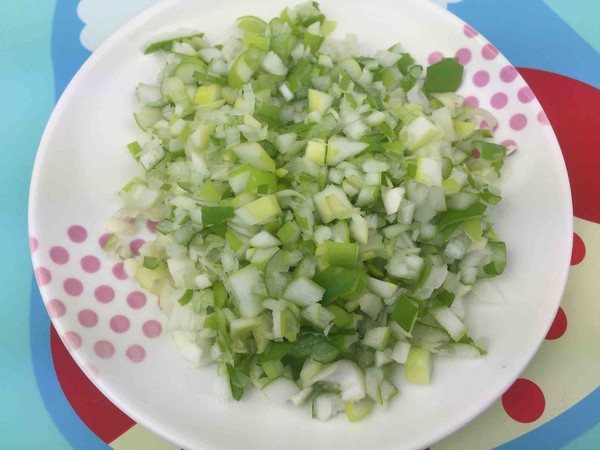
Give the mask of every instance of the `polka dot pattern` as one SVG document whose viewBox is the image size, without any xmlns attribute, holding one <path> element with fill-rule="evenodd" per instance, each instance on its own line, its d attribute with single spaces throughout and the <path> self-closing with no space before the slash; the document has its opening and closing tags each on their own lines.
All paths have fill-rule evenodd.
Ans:
<svg viewBox="0 0 600 450">
<path fill-rule="evenodd" d="M 68 348 L 72 351 L 76 350 L 80 348 L 82 344 L 82 340 L 81 336 L 77 333 L 73 331 L 67 331 L 63 336 L 63 341 L 67 347 Z"/>
<path fill-rule="evenodd" d="M 101 265 L 100 260 L 96 257 L 92 255 L 88 255 L 81 258 L 80 263 L 81 267 L 85 272 L 90 273 L 96 273 L 100 269 Z"/>
<path fill-rule="evenodd" d="M 98 317 L 97 313 L 90 309 L 82 309 L 78 314 L 78 318 L 79 322 L 83 327 L 90 328 L 95 327 L 98 323 Z"/>
<path fill-rule="evenodd" d="M 39 267 L 34 270 L 35 277 L 40 287 L 48 284 L 51 282 L 52 278 L 51 272 L 46 268 L 44 267 Z"/>
<path fill-rule="evenodd" d="M 481 70 L 476 72 L 473 76 L 473 83 L 478 87 L 484 87 L 488 84 L 490 80 L 490 76 L 488 72 L 484 70 Z"/>
<path fill-rule="evenodd" d="M 65 304 L 61 301 L 57 299 L 51 299 L 46 305 L 49 315 L 53 319 L 57 319 L 64 316 L 66 312 L 66 308 Z"/>
<path fill-rule="evenodd" d="M 106 340 L 98 340 L 94 345 L 94 351 L 98 357 L 106 359 L 112 358 L 115 352 L 115 347 L 110 341 Z"/>
<path fill-rule="evenodd" d="M 67 231 L 67 233 L 71 241 L 75 243 L 80 243 L 84 242 L 87 238 L 87 232 L 85 228 L 79 225 L 72 225 Z"/>
<path fill-rule="evenodd" d="M 508 97 L 505 93 L 501 92 L 494 94 L 491 99 L 491 106 L 496 109 L 501 109 L 505 107 L 507 105 L 508 101 Z"/>
<path fill-rule="evenodd" d="M 157 222 L 149 220 L 146 222 L 146 226 L 148 230 L 151 234 L 156 234 L 156 226 L 158 222 Z"/>
<path fill-rule="evenodd" d="M 559 307 L 557 314 L 546 336 L 546 340 L 554 340 L 558 339 L 563 336 L 567 329 L 567 317 L 562 307 Z"/>
<path fill-rule="evenodd" d="M 478 107 L 479 105 L 479 100 L 477 97 L 473 96 L 466 96 L 463 101 L 463 105 L 466 106 Z"/>
<path fill-rule="evenodd" d="M 517 70 L 512 66 L 506 66 L 501 69 L 499 76 L 500 75 L 501 80 L 506 83 L 510 83 L 515 80 L 518 74 Z"/>
<path fill-rule="evenodd" d="M 138 363 L 144 360 L 146 356 L 146 351 L 141 345 L 135 344 L 129 347 L 126 351 L 126 355 L 129 360 L 134 363 Z"/>
<path fill-rule="evenodd" d="M 524 114 L 520 113 L 517 113 L 510 118 L 509 124 L 512 130 L 519 131 L 525 128 L 527 124 L 527 118 Z"/>
<path fill-rule="evenodd" d="M 547 116 L 544 111 L 539 111 L 537 115 L 537 119 L 539 123 L 545 125 L 549 125 L 550 123 Z"/>
<path fill-rule="evenodd" d="M 460 64 L 465 65 L 466 65 L 470 62 L 472 58 L 472 54 L 470 50 L 467 48 L 460 48 L 455 54 L 455 56 Z"/>
<path fill-rule="evenodd" d="M 488 43 L 489 44 L 484 45 L 481 52 L 482 57 L 487 60 L 492 60 L 496 58 L 499 52 L 498 51 L 493 45 Z"/>
<path fill-rule="evenodd" d="M 62 265 L 67 263 L 69 260 L 69 253 L 64 247 L 60 246 L 55 246 L 50 249 L 49 254 L 51 259 L 54 263 Z"/>
<path fill-rule="evenodd" d="M 66 293 L 72 296 L 76 297 L 81 295 L 83 291 L 83 285 L 81 281 L 75 278 L 67 278 L 63 283 L 63 287 Z"/>
<path fill-rule="evenodd" d="M 140 247 L 146 242 L 142 239 L 135 239 L 130 242 L 129 247 L 131 251 L 135 256 L 139 256 L 139 251 Z"/>
<path fill-rule="evenodd" d="M 110 320 L 109 324 L 111 329 L 116 333 L 125 333 L 130 327 L 130 321 L 126 316 L 122 315 L 114 315 Z"/>
<path fill-rule="evenodd" d="M 534 96 L 533 92 L 529 86 L 526 86 L 518 90 L 517 96 L 520 102 L 524 103 L 528 103 L 534 100 L 535 96 Z"/>
<path fill-rule="evenodd" d="M 33 253 L 37 250 L 38 246 L 38 242 L 36 238 L 34 237 L 29 237 L 29 240 L 30 252 Z"/>
<path fill-rule="evenodd" d="M 102 249 L 104 249 L 106 244 L 108 240 L 112 235 L 111 233 L 103 233 L 98 240 L 99 247 Z"/>
<path fill-rule="evenodd" d="M 521 423 L 529 423 L 534 422 L 541 417 L 545 409 L 545 398 L 543 392 L 534 382 L 524 378 L 520 378 L 514 383 L 502 397 L 502 404 L 507 414 L 514 420 Z"/>
<path fill-rule="evenodd" d="M 125 271 L 124 264 L 125 263 L 120 262 L 118 263 L 117 263 L 113 266 L 112 271 L 113 275 L 119 280 L 124 280 L 128 278 L 128 276 Z"/>
<path fill-rule="evenodd" d="M 148 299 L 145 293 L 138 290 L 121 292 L 128 284 L 120 282 L 129 279 L 123 261 L 106 264 L 103 246 L 111 235 L 105 234 L 99 237 L 90 236 L 82 225 L 74 225 L 65 229 L 68 240 L 61 241 L 61 245 L 56 245 L 40 248 L 43 244 L 32 236 L 29 240 L 31 251 L 39 253 L 43 264 L 36 267 L 34 272 L 39 285 L 43 286 L 58 281 L 57 286 L 64 293 L 62 297 L 50 299 L 46 304 L 49 318 L 61 321 L 61 327 L 69 327 L 62 335 L 62 340 L 70 351 L 80 350 L 85 344 L 100 359 L 110 359 L 119 351 L 130 363 L 138 364 L 147 358 L 148 347 L 136 342 L 145 339 L 154 339 L 162 335 L 163 329 L 161 322 L 137 313 L 145 308 L 148 312 Z M 144 239 L 136 237 L 129 242 L 129 249 L 137 255 L 141 246 L 145 243 Z M 146 221 L 146 235 L 156 233 L 155 222 Z M 94 284 L 99 280 L 106 280 L 104 284 Z M 158 308 L 153 303 L 151 308 Z M 127 337 L 123 341 L 120 336 Z M 112 276 L 106 278 L 106 273 Z"/>
<path fill-rule="evenodd" d="M 151 338 L 155 338 L 159 336 L 162 332 L 162 326 L 159 321 L 153 320 L 149 320 L 144 323 L 142 327 L 143 334 L 147 337 Z"/>
<path fill-rule="evenodd" d="M 463 32 L 466 37 L 471 38 L 472 38 L 478 35 L 479 33 L 469 25 L 465 24 L 463 27 Z"/>
<path fill-rule="evenodd" d="M 147 299 L 144 293 L 143 293 L 139 291 L 135 291 L 130 293 L 127 297 L 127 302 L 129 306 L 133 309 L 140 309 L 144 307 L 146 303 Z"/>
<path fill-rule="evenodd" d="M 428 64 L 432 65 L 438 62 L 443 58 L 443 54 L 441 52 L 437 51 L 433 52 L 428 56 Z"/>
<path fill-rule="evenodd" d="M 97 301 L 101 303 L 108 303 L 114 300 L 115 296 L 115 292 L 113 288 L 107 285 L 102 285 L 97 287 L 94 292 L 94 296 Z"/>
<path fill-rule="evenodd" d="M 572 266 L 580 264 L 584 260 L 586 253 L 586 247 L 584 242 L 580 236 L 576 232 L 573 235 L 573 243 L 572 254 L 570 263 Z"/>
</svg>

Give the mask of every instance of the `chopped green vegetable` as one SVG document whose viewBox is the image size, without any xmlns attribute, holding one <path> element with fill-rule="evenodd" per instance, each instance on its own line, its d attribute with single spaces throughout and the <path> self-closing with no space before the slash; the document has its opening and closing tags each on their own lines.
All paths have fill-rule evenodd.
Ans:
<svg viewBox="0 0 600 450">
<path fill-rule="evenodd" d="M 489 214 L 502 198 L 498 185 L 507 150 L 491 140 L 492 130 L 479 128 L 482 120 L 490 121 L 489 114 L 465 105 L 456 91 L 462 82 L 463 68 L 453 57 L 424 68 L 397 44 L 372 56 L 362 54 L 348 42 L 340 44 L 327 37 L 336 26 L 325 18 L 315 1 L 286 9 L 270 22 L 251 15 L 237 19 L 238 34 L 222 45 L 210 45 L 200 33 L 150 44 L 145 53 L 161 50 L 167 54 L 158 85 L 139 83 L 135 93 L 141 105 L 133 117 L 146 138 L 127 144 L 130 154 L 145 170 L 117 192 L 123 208 L 106 223 L 110 236 L 104 248 L 127 260 L 141 286 L 159 297 L 159 306 L 169 317 L 169 327 L 179 351 L 194 365 L 214 362 L 227 380 L 231 397 L 238 400 L 254 385 L 273 401 L 311 404 L 313 416 L 324 421 L 343 410 L 351 422 L 367 416 L 375 404 L 386 404 L 399 392 L 389 378 L 394 366 L 403 363 L 406 380 L 423 384 L 430 383 L 434 355 L 480 356 L 486 353 L 475 345 L 463 320 L 463 297 L 479 280 L 501 275 L 506 265 L 506 247 L 494 231 Z M 134 256 L 127 244 L 138 223 L 153 220 L 157 233 Z"/>
</svg>

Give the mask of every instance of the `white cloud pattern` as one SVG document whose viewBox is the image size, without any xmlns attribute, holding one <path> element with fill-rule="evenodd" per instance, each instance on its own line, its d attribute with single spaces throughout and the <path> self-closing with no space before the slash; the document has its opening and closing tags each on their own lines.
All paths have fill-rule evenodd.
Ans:
<svg viewBox="0 0 600 450">
<path fill-rule="evenodd" d="M 81 44 L 88 50 L 93 51 L 107 38 L 130 19 L 149 7 L 157 3 L 160 0 L 80 0 L 77 10 L 78 15 L 85 25 L 80 35 Z"/>
<path fill-rule="evenodd" d="M 122 25 L 145 9 L 157 3 L 160 0 L 80 0 L 77 11 L 80 18 L 85 24 L 80 36 L 80 40 L 83 46 L 91 51 L 95 50 L 99 45 Z M 446 9 L 449 4 L 459 2 L 462 0 L 429 0 Z"/>
</svg>

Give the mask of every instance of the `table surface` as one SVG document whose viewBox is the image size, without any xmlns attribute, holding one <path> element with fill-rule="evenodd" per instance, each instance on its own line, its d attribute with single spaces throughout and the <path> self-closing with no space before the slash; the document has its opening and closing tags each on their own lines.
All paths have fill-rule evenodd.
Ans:
<svg viewBox="0 0 600 450">
<path fill-rule="evenodd" d="M 4 350 L 0 373 L 0 448 L 13 449 L 137 449 L 170 449 L 175 448 L 135 423 L 104 398 L 78 369 L 51 326 L 32 275 L 27 232 L 27 196 L 32 165 L 43 128 L 56 101 L 75 72 L 95 48 L 120 25 L 158 0 L 23 0 L 3 3 L 0 33 L 0 133 L 4 158 L 0 171 L 0 247 L 0 278 L 4 291 L 0 321 L 0 344 Z M 574 248 L 569 281 L 558 316 L 535 359 L 505 395 L 477 419 L 431 449 L 600 449 L 600 301 L 600 154 L 594 134 L 600 127 L 600 0 L 435 0 L 484 34 L 517 66 L 540 100 L 557 133 L 569 171 L 574 203 Z"/>
</svg>

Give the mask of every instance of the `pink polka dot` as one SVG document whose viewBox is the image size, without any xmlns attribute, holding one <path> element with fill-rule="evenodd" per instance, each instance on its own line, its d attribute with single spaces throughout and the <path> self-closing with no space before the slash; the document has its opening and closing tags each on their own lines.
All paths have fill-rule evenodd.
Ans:
<svg viewBox="0 0 600 450">
<path fill-rule="evenodd" d="M 66 312 L 66 307 L 63 302 L 57 299 L 52 299 L 46 305 L 50 318 L 54 319 L 62 317 Z"/>
<path fill-rule="evenodd" d="M 471 157 L 474 159 L 479 159 L 480 157 L 480 153 L 478 149 L 474 148 L 471 152 Z"/>
<path fill-rule="evenodd" d="M 472 57 L 471 51 L 469 49 L 465 48 L 461 48 L 456 52 L 455 56 L 460 64 L 465 65 L 469 63 Z"/>
<path fill-rule="evenodd" d="M 106 359 L 110 358 L 114 355 L 115 351 L 114 345 L 110 342 L 106 340 L 98 340 L 94 345 L 94 350 L 97 355 L 101 358 Z"/>
<path fill-rule="evenodd" d="M 517 95 L 519 100 L 523 103 L 528 103 L 532 101 L 535 97 L 535 96 L 532 90 L 527 86 L 520 88 Z"/>
<path fill-rule="evenodd" d="M 510 139 L 506 139 L 501 142 L 501 145 L 507 148 L 508 150 L 506 154 L 506 156 L 510 156 L 516 152 L 517 150 L 517 145 L 515 141 Z"/>
<path fill-rule="evenodd" d="M 491 99 L 491 106 L 496 109 L 500 109 L 504 108 L 507 104 L 508 102 L 508 98 L 506 94 L 501 92 L 493 95 Z"/>
<path fill-rule="evenodd" d="M 117 333 L 124 333 L 129 329 L 130 325 L 130 321 L 126 316 L 122 315 L 116 315 L 111 318 L 109 323 L 112 330 Z"/>
<path fill-rule="evenodd" d="M 484 70 L 481 70 L 476 72 L 473 76 L 473 83 L 478 87 L 482 87 L 486 86 L 489 82 L 490 80 L 490 76 L 488 72 Z"/>
<path fill-rule="evenodd" d="M 475 107 L 475 108 L 479 106 L 479 101 L 477 97 L 473 96 L 468 96 L 464 98 L 463 103 L 464 106 L 470 106 Z"/>
<path fill-rule="evenodd" d="M 78 279 L 74 278 L 67 278 L 63 283 L 63 287 L 66 293 L 72 296 L 80 296 L 83 291 L 83 284 Z"/>
<path fill-rule="evenodd" d="M 38 247 L 38 243 L 37 239 L 33 237 L 29 237 L 30 252 L 32 253 L 36 251 Z"/>
<path fill-rule="evenodd" d="M 140 309 L 145 306 L 147 299 L 145 294 L 139 291 L 135 291 L 130 293 L 127 297 L 127 302 L 129 306 L 133 309 Z"/>
<path fill-rule="evenodd" d="M 84 242 L 87 238 L 87 232 L 85 228 L 79 225 L 73 225 L 68 229 L 67 233 L 72 242 L 79 243 Z"/>
<path fill-rule="evenodd" d="M 126 351 L 126 355 L 129 360 L 134 363 L 138 363 L 144 360 L 146 355 L 146 351 L 145 350 L 141 345 L 135 344 L 129 347 Z"/>
<path fill-rule="evenodd" d="M 155 338 L 159 336 L 162 332 L 162 326 L 159 321 L 153 320 L 149 320 L 144 323 L 142 327 L 142 332 L 143 330 L 144 335 L 150 338 Z"/>
<path fill-rule="evenodd" d="M 101 285 L 95 289 L 94 294 L 97 301 L 101 303 L 108 303 L 112 301 L 115 297 L 115 292 L 113 288 L 107 285 Z"/>
<path fill-rule="evenodd" d="M 156 234 L 156 230 L 155 228 L 158 222 L 157 222 L 149 220 L 146 222 L 146 226 L 150 233 L 155 234 Z"/>
<path fill-rule="evenodd" d="M 544 111 L 540 111 L 537 116 L 537 119 L 539 123 L 545 125 L 549 125 L 550 123 L 547 116 Z"/>
<path fill-rule="evenodd" d="M 481 53 L 483 58 L 487 60 L 491 60 L 495 59 L 499 52 L 498 51 L 493 45 L 488 43 L 482 48 Z"/>
<path fill-rule="evenodd" d="M 67 331 L 62 337 L 63 341 L 68 349 L 72 350 L 70 351 L 76 350 L 81 347 L 82 342 L 82 338 L 81 337 L 78 333 L 71 331 Z"/>
<path fill-rule="evenodd" d="M 39 267 L 34 270 L 35 276 L 40 287 L 48 284 L 50 283 L 52 279 L 51 272 L 47 269 L 44 267 Z"/>
<path fill-rule="evenodd" d="M 511 129 L 517 131 L 521 130 L 525 128 L 527 124 L 527 119 L 525 115 L 520 113 L 516 114 L 511 117 L 509 122 Z"/>
<path fill-rule="evenodd" d="M 98 378 L 100 374 L 98 367 L 93 364 L 86 364 L 86 366 L 85 366 L 94 378 Z"/>
<path fill-rule="evenodd" d="M 112 235 L 111 233 L 103 233 L 98 240 L 98 243 L 101 249 L 104 249 L 106 244 L 108 240 Z"/>
<path fill-rule="evenodd" d="M 514 420 L 521 423 L 530 423 L 535 421 L 541 417 L 545 409 L 545 398 L 541 389 L 533 382 L 527 379 L 519 378 L 515 382 L 502 397 L 502 404 L 507 414 Z"/>
<path fill-rule="evenodd" d="M 563 309 L 559 307 L 557 314 L 546 336 L 545 340 L 554 340 L 558 339 L 563 336 L 567 329 L 567 317 Z"/>
<path fill-rule="evenodd" d="M 486 120 L 482 120 L 480 123 L 480 129 L 490 129 L 495 132 L 498 128 L 499 125 L 496 123 L 493 128 L 490 125 Z"/>
<path fill-rule="evenodd" d="M 98 258 L 92 255 L 88 255 L 84 257 L 80 260 L 80 264 L 83 270 L 88 273 L 93 273 L 97 272 L 100 268 L 101 264 Z"/>
<path fill-rule="evenodd" d="M 97 325 L 98 321 L 98 315 L 93 310 L 87 309 L 83 309 L 78 314 L 78 319 L 81 325 L 87 328 L 91 328 Z"/>
<path fill-rule="evenodd" d="M 428 62 L 430 65 L 434 64 L 438 62 L 443 58 L 443 54 L 442 53 L 438 51 L 433 51 L 428 57 Z"/>
<path fill-rule="evenodd" d="M 463 28 L 463 31 L 464 35 L 470 38 L 477 36 L 479 33 L 469 25 L 465 24 Z"/>
<path fill-rule="evenodd" d="M 142 239 L 135 239 L 130 242 L 129 247 L 132 252 L 135 256 L 139 256 L 139 251 L 140 247 L 146 242 Z"/>
<path fill-rule="evenodd" d="M 112 269 L 113 274 L 116 278 L 120 280 L 124 280 L 128 278 L 128 276 L 124 268 L 124 264 L 123 262 L 119 262 L 114 265 Z"/>
<path fill-rule="evenodd" d="M 576 265 L 582 262 L 585 257 L 586 253 L 586 247 L 584 241 L 577 233 L 573 233 L 573 242 L 571 259 L 570 264 L 572 265 Z"/>
<path fill-rule="evenodd" d="M 59 264 L 65 264 L 68 262 L 69 258 L 69 254 L 67 250 L 63 247 L 59 246 L 54 246 L 49 250 L 50 257 L 54 263 Z"/>
<path fill-rule="evenodd" d="M 512 66 L 506 66 L 501 69 L 500 74 L 500 79 L 505 82 L 508 83 L 514 81 L 517 76 L 518 73 L 516 69 Z"/>
</svg>

